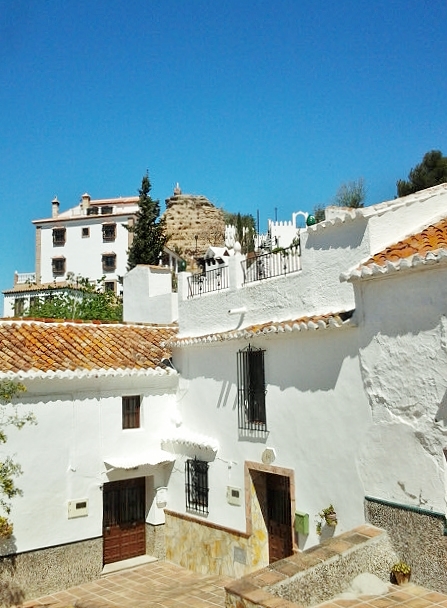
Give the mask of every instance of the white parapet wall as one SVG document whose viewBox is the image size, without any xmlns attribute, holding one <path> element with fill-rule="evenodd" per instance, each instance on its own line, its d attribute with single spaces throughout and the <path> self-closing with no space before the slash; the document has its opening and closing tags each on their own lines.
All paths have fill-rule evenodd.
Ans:
<svg viewBox="0 0 447 608">
<path fill-rule="evenodd" d="M 127 322 L 150 323 L 164 324 L 176 321 L 178 317 L 178 311 L 177 294 L 172 292 L 172 271 L 168 268 L 145 265 L 138 265 L 125 275 L 123 281 L 123 320 Z"/>
</svg>

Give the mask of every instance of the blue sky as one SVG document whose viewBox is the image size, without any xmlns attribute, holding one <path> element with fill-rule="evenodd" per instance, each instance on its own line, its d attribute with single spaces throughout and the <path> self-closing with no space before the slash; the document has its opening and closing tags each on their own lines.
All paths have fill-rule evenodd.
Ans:
<svg viewBox="0 0 447 608">
<path fill-rule="evenodd" d="M 397 179 L 405 177 L 427 150 L 440 149 L 447 155 L 447 79 L 444 72 L 447 58 L 447 2 L 443 0 L 275 0 L 228 0 L 221 2 L 186 0 L 0 0 L 0 180 L 2 263 L 0 269 L 0 288 L 11 288 L 14 271 L 34 271 L 34 230 L 30 220 L 50 216 L 52 198 L 57 194 L 62 210 L 75 205 L 85 190 L 95 199 L 136 194 L 147 168 L 153 185 L 152 196 L 164 202 L 178 180 L 183 191 L 204 195 L 227 210 L 260 215 L 262 230 L 269 216 L 289 220 L 293 211 L 310 210 L 317 204 L 329 204 L 342 182 L 365 178 L 368 205 L 395 197 Z"/>
</svg>

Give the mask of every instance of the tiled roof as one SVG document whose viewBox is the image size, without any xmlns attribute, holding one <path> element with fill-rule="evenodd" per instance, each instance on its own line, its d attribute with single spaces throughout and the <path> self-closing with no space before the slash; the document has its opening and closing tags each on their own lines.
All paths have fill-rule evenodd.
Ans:
<svg viewBox="0 0 447 608">
<path fill-rule="evenodd" d="M 184 337 L 178 338 L 174 337 L 169 341 L 168 345 L 172 347 L 179 347 L 200 344 L 212 343 L 244 338 L 245 339 L 250 339 L 254 337 L 298 331 L 306 331 L 310 330 L 338 328 L 346 324 L 352 316 L 354 311 L 350 311 L 302 317 L 295 319 L 277 322 L 270 322 L 248 326 L 244 328 L 222 332 L 193 337 Z"/>
<path fill-rule="evenodd" d="M 16 293 L 32 292 L 51 291 L 66 289 L 74 289 L 73 284 L 67 281 L 62 281 L 55 283 L 54 281 L 50 283 L 16 283 L 12 289 L 5 290 L 2 292 L 6 295 Z"/>
<path fill-rule="evenodd" d="M 418 233 L 408 237 L 374 255 L 353 271 L 341 275 L 341 280 L 347 280 L 385 274 L 407 268 L 412 268 L 418 266 L 447 262 L 447 218 L 430 225 Z"/>
<path fill-rule="evenodd" d="M 76 377 L 96 375 L 163 374 L 175 372 L 162 363 L 163 359 L 170 358 L 170 353 L 162 344 L 173 337 L 176 331 L 176 326 L 136 325 L 74 322 L 16 321 L 1 320 L 0 325 L 0 378 L 17 376 L 25 378 L 40 377 Z"/>
</svg>

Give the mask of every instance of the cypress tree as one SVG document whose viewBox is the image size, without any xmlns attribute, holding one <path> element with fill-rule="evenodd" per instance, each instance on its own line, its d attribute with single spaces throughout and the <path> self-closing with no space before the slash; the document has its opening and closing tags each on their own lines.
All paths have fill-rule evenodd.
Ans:
<svg viewBox="0 0 447 608">
<path fill-rule="evenodd" d="M 150 195 L 151 185 L 147 172 L 142 181 L 141 189 L 139 189 L 139 209 L 136 215 L 137 216 L 135 226 L 127 228 L 134 233 L 133 241 L 128 252 L 128 264 L 127 269 L 130 270 L 138 264 L 153 265 L 158 265 L 160 257 L 167 240 L 167 236 L 165 233 L 165 223 L 163 218 L 159 218 L 160 210 L 159 200 L 153 200 Z"/>
</svg>

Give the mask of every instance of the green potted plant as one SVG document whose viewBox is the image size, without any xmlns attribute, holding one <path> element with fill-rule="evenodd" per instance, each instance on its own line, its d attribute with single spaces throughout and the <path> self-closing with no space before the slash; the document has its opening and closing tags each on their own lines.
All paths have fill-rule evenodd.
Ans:
<svg viewBox="0 0 447 608">
<path fill-rule="evenodd" d="M 405 562 L 400 561 L 393 565 L 391 569 L 391 573 L 394 580 L 398 585 L 401 585 L 409 582 L 411 575 L 411 567 Z"/>
<path fill-rule="evenodd" d="M 335 509 L 331 503 L 327 508 L 325 508 L 321 511 L 318 514 L 319 519 L 316 524 L 316 531 L 318 535 L 321 535 L 323 524 L 331 527 L 335 527 L 338 522 L 337 515 Z"/>
</svg>

